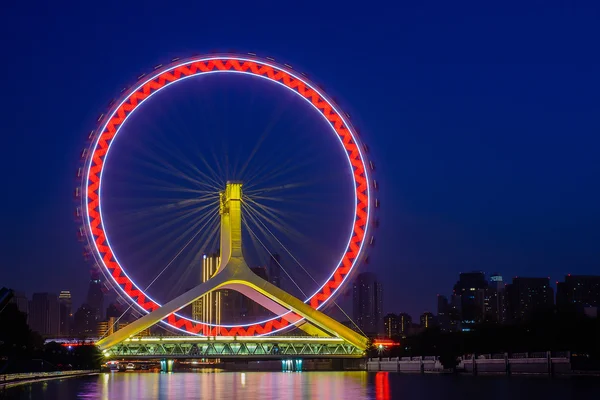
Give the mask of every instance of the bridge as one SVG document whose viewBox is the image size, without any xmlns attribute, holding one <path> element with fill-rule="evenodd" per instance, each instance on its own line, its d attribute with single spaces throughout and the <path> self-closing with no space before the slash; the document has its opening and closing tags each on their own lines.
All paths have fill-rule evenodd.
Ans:
<svg viewBox="0 0 600 400">
<path fill-rule="evenodd" d="M 283 358 L 292 356 L 296 358 L 355 358 L 364 357 L 368 339 L 253 273 L 247 265 L 242 253 L 241 208 L 242 198 L 242 183 L 229 181 L 220 195 L 221 234 L 220 241 L 220 264 L 211 278 L 160 307 L 155 309 L 127 326 L 96 342 L 97 346 L 107 359 L 180 358 Z M 175 318 L 174 313 L 203 296 L 219 289 L 228 289 L 237 291 L 284 319 L 287 326 L 294 326 L 305 332 L 306 336 L 258 336 L 254 333 L 233 336 L 229 335 L 165 337 L 134 337 L 140 332 L 162 321 L 168 321 Z"/>
<path fill-rule="evenodd" d="M 121 343 L 103 351 L 106 358 L 125 360 L 130 359 L 154 359 L 159 358 L 180 359 L 230 359 L 234 358 L 255 359 L 312 358 L 359 358 L 364 357 L 364 351 L 348 343 L 341 338 L 329 337 L 292 337 L 278 336 L 256 337 L 235 337 L 222 336 L 218 337 L 144 337 L 127 339 Z"/>
</svg>

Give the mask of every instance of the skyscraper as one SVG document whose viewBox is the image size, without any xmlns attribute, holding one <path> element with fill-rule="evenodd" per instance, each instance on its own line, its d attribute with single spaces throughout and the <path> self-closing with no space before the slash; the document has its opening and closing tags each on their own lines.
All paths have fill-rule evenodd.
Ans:
<svg viewBox="0 0 600 400">
<path fill-rule="evenodd" d="M 97 269 L 93 269 L 91 274 L 91 278 L 89 283 L 87 297 L 87 303 L 89 307 L 93 310 L 95 317 L 96 321 L 102 320 L 103 316 L 104 306 L 102 285 L 99 272 Z"/>
<path fill-rule="evenodd" d="M 461 329 L 464 331 L 472 330 L 474 325 L 484 321 L 485 311 L 485 295 L 488 284 L 485 278 L 484 272 L 471 272 L 467 273 L 461 273 L 459 276 L 459 281 L 454 285 L 453 294 L 460 297 L 461 321 Z"/>
<path fill-rule="evenodd" d="M 271 312 L 264 307 L 250 299 L 247 298 L 248 305 L 247 309 L 248 313 L 247 315 L 255 320 L 265 318 L 271 315 Z M 255 267 L 251 268 L 252 272 L 267 282 L 269 279 L 266 267 L 262 267 L 258 266 L 260 267 Z"/>
<path fill-rule="evenodd" d="M 553 290 L 550 286 L 549 278 L 541 278 L 515 277 L 512 283 L 506 286 L 507 306 L 507 312 L 511 321 L 515 322 L 526 321 L 536 312 L 550 310 L 554 304 L 554 295 Z"/>
<path fill-rule="evenodd" d="M 425 328 L 426 329 L 430 328 L 434 326 L 434 315 L 430 312 L 424 312 L 420 317 L 420 324 L 421 328 Z"/>
<path fill-rule="evenodd" d="M 392 338 L 400 334 L 399 327 L 399 319 L 397 315 L 395 314 L 389 313 L 391 314 L 387 314 L 384 318 L 384 326 L 385 334 L 388 338 Z"/>
<path fill-rule="evenodd" d="M 439 327 L 442 332 L 446 332 L 450 331 L 450 306 L 447 297 L 442 295 L 437 294 L 437 318 Z"/>
<path fill-rule="evenodd" d="M 72 315 L 71 310 L 72 304 L 71 295 L 70 291 L 61 291 L 58 298 L 59 303 L 60 325 L 59 331 L 61 336 L 69 336 L 71 333 L 71 323 Z"/>
<path fill-rule="evenodd" d="M 73 317 L 73 334 L 79 338 L 90 337 L 94 336 L 96 333 L 97 325 L 96 310 L 88 305 L 89 304 L 85 303 L 80 307 L 78 308 Z"/>
<path fill-rule="evenodd" d="M 280 288 L 281 288 L 281 267 L 280 265 L 281 261 L 280 257 L 278 253 L 275 253 L 271 255 L 269 262 L 268 275 L 272 284 Z"/>
<path fill-rule="evenodd" d="M 106 310 L 106 319 L 108 319 L 112 317 L 114 318 L 118 318 L 121 316 L 122 312 L 119 306 L 115 303 L 110 303 Z"/>
<path fill-rule="evenodd" d="M 398 321 L 399 333 L 404 337 L 406 337 L 410 332 L 412 325 L 412 317 L 407 313 L 402 313 L 398 314 Z"/>
<path fill-rule="evenodd" d="M 376 335 L 382 331 L 382 300 L 383 292 L 381 283 L 377 281 L 375 274 L 368 272 L 358 274 L 353 286 L 353 316 L 356 323 L 365 334 Z"/>
<path fill-rule="evenodd" d="M 585 308 L 596 307 L 600 307 L 600 276 L 566 275 L 564 282 L 557 282 L 557 286 L 556 303 L 559 308 L 565 310 L 574 310 L 582 313 Z"/>
<path fill-rule="evenodd" d="M 495 273 L 490 276 L 490 281 L 486 290 L 485 303 L 485 322 L 498 323 L 503 324 L 506 320 L 506 310 L 505 291 L 505 287 L 502 276 L 496 273 Z"/>
<path fill-rule="evenodd" d="M 204 322 L 214 324 L 221 324 L 221 291 L 214 291 L 204 295 L 193 302 L 192 309 L 192 313 L 193 319 Z M 220 262 L 220 257 L 217 253 L 210 255 L 204 255 L 202 261 L 202 270 L 201 281 L 204 282 L 208 281 L 216 272 Z"/>
<path fill-rule="evenodd" d="M 60 334 L 60 319 L 59 304 L 57 296 L 55 294 L 47 293 L 34 293 L 32 299 L 29 303 L 29 317 L 28 322 L 31 329 L 44 336 L 55 337 Z"/>
</svg>

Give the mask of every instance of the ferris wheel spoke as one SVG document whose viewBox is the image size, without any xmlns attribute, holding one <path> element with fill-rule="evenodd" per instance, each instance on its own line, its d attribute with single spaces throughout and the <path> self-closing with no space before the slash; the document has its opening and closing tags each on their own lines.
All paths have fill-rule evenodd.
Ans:
<svg viewBox="0 0 600 400">
<path fill-rule="evenodd" d="M 302 263 L 292 253 L 277 237 L 263 222 L 257 219 L 258 223 L 266 230 L 285 251 L 294 261 L 301 269 L 306 275 L 309 278 L 317 285 L 319 285 L 318 281 L 314 277 Z M 366 336 L 364 332 L 360 328 L 357 324 L 333 298 L 332 302 L 346 317 L 350 321 L 357 327 L 362 334 Z"/>
<path fill-rule="evenodd" d="M 275 224 L 275 221 L 288 220 L 292 217 L 300 218 L 306 215 L 300 212 L 285 211 L 263 204 L 259 203 L 252 199 L 248 198 L 245 203 L 249 208 L 252 211 L 262 216 L 266 219 L 271 219 Z"/>
<path fill-rule="evenodd" d="M 260 150 L 263 143 L 269 136 L 273 131 L 275 127 L 280 121 L 284 111 L 288 104 L 279 108 L 276 113 L 271 119 L 268 126 L 265 128 L 256 142 L 246 161 L 244 163 L 239 173 L 239 176 L 243 177 L 248 167 L 256 155 Z"/>
<path fill-rule="evenodd" d="M 176 160 L 191 169 L 198 176 L 209 182 L 213 189 L 219 186 L 219 182 L 212 177 L 195 167 L 194 165 L 184 153 L 180 151 L 179 147 L 173 145 L 169 139 L 172 135 L 173 130 L 180 132 L 185 132 L 186 136 L 190 137 L 189 131 L 185 124 L 178 124 L 173 121 L 169 121 L 168 128 L 164 129 L 159 128 L 151 123 L 146 129 L 152 132 L 158 133 L 158 135 L 149 135 L 154 141 L 146 139 L 144 146 L 138 146 L 140 152 L 148 159 L 151 164 L 159 164 L 166 163 L 165 154 L 173 156 Z M 189 175 L 189 171 L 185 171 L 170 164 L 171 167 L 184 175 Z M 204 161 L 205 160 L 201 152 L 197 151 L 194 155 Z M 160 155 L 152 149 L 152 145 L 160 151 Z M 206 165 L 209 169 L 209 173 L 213 171 L 207 162 Z M 195 143 L 192 140 L 187 143 Z"/>
<path fill-rule="evenodd" d="M 138 253 L 150 252 L 152 254 L 161 254 L 169 251 L 171 246 L 175 246 L 183 238 L 199 227 L 202 223 L 213 218 L 217 218 L 218 214 L 217 209 L 212 212 L 193 217 L 186 215 L 180 217 L 176 220 L 168 221 L 165 223 L 155 224 L 147 229 L 143 229 L 141 233 L 131 236 L 129 242 L 129 248 L 138 249 Z M 159 248 L 148 246 L 156 237 L 161 237 L 167 243 Z M 171 228 L 175 227 L 180 222 L 186 223 L 187 228 L 180 229 L 179 235 L 176 230 Z M 132 253 L 136 253 L 135 250 L 131 250 Z"/>
<path fill-rule="evenodd" d="M 255 215 L 248 214 L 245 224 L 254 231 L 254 235 L 249 235 L 259 241 L 261 246 L 256 247 L 260 250 L 263 245 L 268 244 L 271 254 L 273 249 L 280 249 L 282 244 L 275 240 L 274 241 L 274 236 L 269 234 L 268 230 L 265 229 L 264 224 L 261 224 Z M 305 288 L 308 288 L 312 286 L 312 282 L 307 281 L 305 276 L 301 274 L 298 274 L 296 269 L 292 268 L 286 272 L 286 276 L 290 279 L 294 281 L 294 286 Z M 262 241 L 258 240 L 258 233 L 261 233 Z M 278 254 L 282 254 L 279 250 Z M 256 228 L 252 229 L 251 226 Z"/>
<path fill-rule="evenodd" d="M 166 297 L 172 298 L 180 294 L 184 291 L 199 283 L 199 279 L 201 275 L 202 263 L 202 256 L 208 249 L 212 249 L 215 238 L 218 237 L 219 225 L 218 218 L 213 218 L 206 227 L 202 229 L 202 234 L 194 239 L 190 245 L 187 253 L 181 256 L 180 267 L 176 273 L 169 275 L 167 282 L 168 283 Z M 192 277 L 192 273 L 196 273 L 196 277 Z"/>
<path fill-rule="evenodd" d="M 303 162 L 292 162 L 289 158 L 288 161 L 284 161 L 283 163 L 274 165 L 267 164 L 260 170 L 252 176 L 247 179 L 248 183 L 247 187 L 250 189 L 255 188 L 259 189 L 261 186 L 271 182 L 276 182 L 285 176 L 293 176 L 298 171 L 304 170 L 315 163 L 312 161 L 306 160 Z"/>
<path fill-rule="evenodd" d="M 285 214 L 283 213 L 279 216 L 269 211 L 265 212 L 258 211 L 260 209 L 253 207 L 250 203 L 245 203 L 244 206 L 248 213 L 254 217 L 260 217 L 268 221 L 271 225 L 276 226 L 280 229 L 288 232 L 297 238 L 303 238 L 303 234 L 301 232 L 285 222 Z"/>
<path fill-rule="evenodd" d="M 147 286 L 145 290 L 148 290 L 167 270 L 183 252 L 196 238 L 200 233 L 205 232 L 204 228 L 210 223 L 213 218 L 216 218 L 216 214 L 215 216 L 204 223 L 202 226 L 198 228 L 199 222 L 193 227 L 188 230 L 188 232 L 194 229 L 197 231 L 192 236 L 179 250 L 173 257 L 166 265 Z"/>
<path fill-rule="evenodd" d="M 198 168 L 190 159 L 175 147 L 173 147 L 169 144 L 165 144 L 163 148 L 169 149 L 172 155 L 174 155 L 176 159 L 189 169 L 193 173 L 209 182 L 213 189 L 218 189 L 222 184 L 221 179 L 220 181 L 219 176 L 214 169 L 206 160 L 199 151 L 194 153 L 194 156 L 198 157 L 200 161 L 207 168 L 208 174 Z M 180 169 L 183 173 L 187 172 Z"/>
<path fill-rule="evenodd" d="M 170 175 L 173 177 L 185 180 L 199 187 L 204 187 L 213 190 L 218 189 L 218 181 L 200 170 L 194 171 L 197 172 L 199 177 L 205 180 L 205 181 L 194 178 L 188 172 L 177 167 L 171 163 L 163 156 L 159 155 L 148 147 L 140 152 L 146 157 L 141 157 L 139 161 L 141 165 L 155 170 L 161 173 Z M 186 162 L 187 157 L 180 155 L 175 158 L 182 162 Z M 160 150 L 168 149 L 170 146 L 164 146 Z M 208 163 L 206 167 L 210 167 Z"/>
<path fill-rule="evenodd" d="M 205 184 L 201 187 L 195 187 L 183 186 L 179 181 L 175 181 L 172 179 L 160 179 L 153 175 L 144 174 L 128 171 L 126 177 L 119 177 L 122 179 L 115 179 L 116 182 L 123 184 L 131 184 L 131 182 L 136 182 L 136 188 L 143 190 L 150 190 L 162 192 L 184 193 L 188 193 L 191 195 L 201 195 L 215 193 L 217 188 Z M 145 162 L 140 162 L 140 164 L 158 171 L 155 164 L 145 164 Z M 169 173 L 169 177 L 174 176 Z"/>
<path fill-rule="evenodd" d="M 190 219 L 203 212 L 210 212 L 211 209 L 218 209 L 218 202 L 212 201 L 207 204 L 197 204 L 193 207 L 184 207 L 178 208 L 174 207 L 152 206 L 131 212 L 126 211 L 115 213 L 116 219 L 120 222 L 116 225 L 123 226 L 127 226 L 137 221 L 139 221 L 157 228 L 166 223 L 174 224 L 186 219 Z M 165 211 L 165 210 L 171 211 L 167 213 L 158 213 L 157 210 Z"/>
<path fill-rule="evenodd" d="M 297 283 L 296 281 L 281 264 L 273 254 L 262 241 L 258 237 L 249 225 L 246 223 L 246 227 L 252 236 L 254 236 L 256 239 L 267 252 L 271 258 L 272 259 L 277 263 L 280 268 L 301 293 L 302 295 L 306 297 L 306 294 L 302 289 Z"/>
<path fill-rule="evenodd" d="M 304 243 L 304 248 L 318 249 L 321 254 L 325 254 L 329 253 L 329 248 L 324 246 L 321 242 L 316 240 L 294 228 L 291 223 L 287 223 L 281 218 L 269 218 L 246 203 L 244 206 L 247 206 L 246 211 L 250 218 L 254 223 L 262 228 L 264 225 L 265 229 L 267 224 L 271 226 L 270 231 L 270 236 L 277 236 L 272 233 L 273 229 L 282 234 L 292 242 L 300 244 L 300 243 Z"/>
</svg>

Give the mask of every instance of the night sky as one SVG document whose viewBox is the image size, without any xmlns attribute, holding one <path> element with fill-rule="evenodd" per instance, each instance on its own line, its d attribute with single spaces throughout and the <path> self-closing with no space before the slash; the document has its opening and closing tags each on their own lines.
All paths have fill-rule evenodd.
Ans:
<svg viewBox="0 0 600 400">
<path fill-rule="evenodd" d="M 217 51 L 256 52 L 306 72 L 343 106 L 370 149 L 380 187 L 381 221 L 369 264 L 361 268 L 375 271 L 385 283 L 384 312 L 408 312 L 415 315 L 435 308 L 436 293 L 449 294 L 460 271 L 500 272 L 507 280 L 514 276 L 549 276 L 554 282 L 567 274 L 598 274 L 600 265 L 600 164 L 597 156 L 600 145 L 600 55 L 598 51 L 600 7 L 593 2 L 528 1 L 524 2 L 395 2 L 370 8 L 356 8 L 349 2 L 296 3 L 292 8 L 271 2 L 216 3 L 184 2 L 47 3 L 35 2 L 8 2 L 3 8 L 0 32 L 2 51 L 2 137 L 3 141 L 0 249 L 0 285 L 27 292 L 72 290 L 76 307 L 84 300 L 90 269 L 82 257 L 82 245 L 77 241 L 73 194 L 80 153 L 97 118 L 123 87 L 134 83 L 137 76 L 170 59 Z"/>
</svg>

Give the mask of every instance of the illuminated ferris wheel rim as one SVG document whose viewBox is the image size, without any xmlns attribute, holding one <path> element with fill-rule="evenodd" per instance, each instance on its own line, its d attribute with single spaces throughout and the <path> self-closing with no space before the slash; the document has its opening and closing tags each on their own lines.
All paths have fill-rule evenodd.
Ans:
<svg viewBox="0 0 600 400">
<path fill-rule="evenodd" d="M 136 285 L 119 262 L 111 246 L 104 224 L 101 203 L 102 174 L 112 143 L 127 119 L 145 101 L 156 93 L 172 84 L 192 77 L 215 73 L 235 73 L 256 76 L 278 84 L 293 92 L 309 103 L 325 120 L 341 144 L 353 177 L 352 182 L 354 190 L 354 217 L 350 224 L 350 236 L 337 266 L 317 291 L 304 301 L 317 310 L 334 297 L 361 258 L 368 235 L 372 200 L 367 165 L 363 153 L 362 145 L 354 129 L 337 105 L 321 90 L 304 77 L 300 77 L 289 67 L 277 64 L 269 59 L 228 54 L 219 55 L 199 56 L 177 61 L 165 67 L 158 67 L 151 74 L 141 76 L 137 85 L 125 91 L 120 99 L 107 115 L 99 118 L 100 126 L 92 141 L 85 166 L 82 188 L 82 202 L 85 221 L 85 228 L 93 255 L 105 274 L 110 276 L 119 293 L 123 295 L 142 312 L 148 313 L 161 306 Z M 288 328 L 291 324 L 281 317 L 289 312 L 258 323 L 242 325 L 220 325 L 197 321 L 175 314 L 162 321 L 174 328 L 187 333 L 197 334 L 209 327 L 218 334 L 237 335 L 264 335 Z"/>
</svg>

